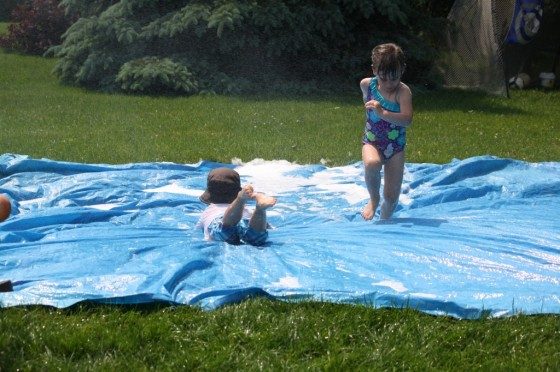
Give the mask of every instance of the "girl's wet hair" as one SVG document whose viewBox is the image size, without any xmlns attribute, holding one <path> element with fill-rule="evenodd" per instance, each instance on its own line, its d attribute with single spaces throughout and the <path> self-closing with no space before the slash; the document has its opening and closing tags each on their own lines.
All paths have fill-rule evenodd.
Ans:
<svg viewBox="0 0 560 372">
<path fill-rule="evenodd" d="M 376 71 L 376 75 L 384 79 L 397 80 L 401 78 L 404 72 L 406 66 L 404 53 L 400 47 L 393 43 L 387 43 L 385 44 L 381 44 L 375 47 L 372 51 L 372 68 Z"/>
</svg>

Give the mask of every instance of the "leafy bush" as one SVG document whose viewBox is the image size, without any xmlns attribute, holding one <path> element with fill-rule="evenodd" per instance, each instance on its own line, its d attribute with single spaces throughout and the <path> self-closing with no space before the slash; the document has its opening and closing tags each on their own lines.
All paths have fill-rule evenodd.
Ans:
<svg viewBox="0 0 560 372">
<path fill-rule="evenodd" d="M 192 84 L 187 92 L 210 91 L 222 93 L 256 91 L 270 88 L 270 82 L 276 82 L 275 86 L 287 86 L 300 83 L 306 87 L 339 89 L 342 83 L 355 85 L 360 78 L 370 73 L 369 62 L 371 49 L 380 42 L 393 41 L 402 45 L 409 57 L 406 81 L 422 82 L 436 55 L 437 35 L 446 21 L 444 17 L 430 17 L 425 10 L 437 3 L 432 0 L 337 0 L 318 2 L 311 0 L 287 0 L 279 2 L 268 0 L 183 0 L 169 2 L 142 0 L 62 0 L 62 4 L 72 13 L 87 14 L 69 28 L 61 45 L 51 50 L 60 59 L 54 71 L 63 81 L 105 90 L 130 89 L 143 86 L 143 93 L 164 88 L 162 79 L 154 85 L 153 73 L 135 73 L 134 84 L 122 83 L 131 79 L 130 69 L 138 64 L 123 65 L 150 56 L 162 61 L 167 59 L 192 73 L 187 81 L 197 82 L 196 87 Z"/>
<path fill-rule="evenodd" d="M 193 79 L 193 75 L 186 67 L 167 58 L 161 59 L 157 57 L 145 57 L 127 62 L 122 66 L 116 78 L 116 82 L 120 84 L 123 90 L 136 93 L 142 93 L 146 92 L 157 93 L 177 92 L 192 93 L 198 91 L 198 85 L 197 81 Z"/>
<path fill-rule="evenodd" d="M 50 47 L 61 43 L 61 36 L 71 24 L 71 18 L 66 16 L 63 8 L 59 7 L 58 0 L 34 0 L 17 6 L 12 13 L 12 19 L 13 23 L 8 27 L 8 35 L 0 38 L 0 46 L 10 50 L 31 54 L 42 54 Z"/>
</svg>

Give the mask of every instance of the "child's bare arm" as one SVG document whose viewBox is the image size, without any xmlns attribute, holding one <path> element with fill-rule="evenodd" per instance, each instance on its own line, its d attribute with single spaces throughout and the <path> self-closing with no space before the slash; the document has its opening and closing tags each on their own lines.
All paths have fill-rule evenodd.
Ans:
<svg viewBox="0 0 560 372">
<path fill-rule="evenodd" d="M 371 80 L 371 78 L 365 78 L 361 80 L 360 85 L 360 86 L 362 93 L 364 103 L 368 102 L 367 101 L 368 91 Z"/>
</svg>

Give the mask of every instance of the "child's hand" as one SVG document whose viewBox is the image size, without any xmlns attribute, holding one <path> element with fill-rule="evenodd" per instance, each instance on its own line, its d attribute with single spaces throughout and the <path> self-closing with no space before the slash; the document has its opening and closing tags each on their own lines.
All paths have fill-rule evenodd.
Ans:
<svg viewBox="0 0 560 372">
<path fill-rule="evenodd" d="M 376 111 L 378 115 L 382 115 L 383 109 L 380 103 L 376 100 L 370 100 L 365 103 L 365 108 L 370 110 L 374 110 Z"/>
<path fill-rule="evenodd" d="M 240 191 L 239 191 L 238 195 L 241 199 L 245 201 L 253 198 L 254 190 L 252 185 L 248 184 L 249 185 L 244 185 Z"/>
</svg>

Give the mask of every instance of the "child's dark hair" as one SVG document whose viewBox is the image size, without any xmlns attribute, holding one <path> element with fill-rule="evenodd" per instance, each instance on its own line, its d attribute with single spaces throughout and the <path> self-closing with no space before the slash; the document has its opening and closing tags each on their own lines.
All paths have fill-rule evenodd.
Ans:
<svg viewBox="0 0 560 372">
<path fill-rule="evenodd" d="M 372 67 L 376 72 L 377 76 L 378 76 L 392 80 L 396 80 L 400 78 L 404 72 L 406 66 L 404 52 L 399 46 L 393 43 L 379 44 L 372 51 Z"/>
</svg>

